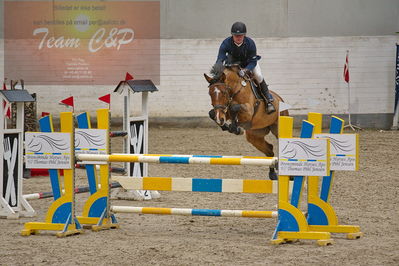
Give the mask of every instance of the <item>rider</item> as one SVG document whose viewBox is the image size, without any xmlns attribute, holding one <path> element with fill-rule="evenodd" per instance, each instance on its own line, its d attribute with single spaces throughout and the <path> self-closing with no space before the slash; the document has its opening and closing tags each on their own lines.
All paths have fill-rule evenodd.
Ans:
<svg viewBox="0 0 399 266">
<path fill-rule="evenodd" d="M 246 25 L 241 22 L 235 22 L 231 28 L 231 32 L 232 36 L 225 39 L 220 46 L 216 63 L 237 63 L 240 65 L 241 69 L 238 74 L 243 78 L 251 70 L 254 76 L 254 77 L 259 84 L 261 93 L 265 101 L 268 114 L 275 112 L 273 104 L 273 98 L 268 89 L 268 86 L 263 78 L 259 64 L 256 63 L 261 57 L 256 54 L 256 46 L 254 41 L 250 38 L 246 36 Z"/>
</svg>

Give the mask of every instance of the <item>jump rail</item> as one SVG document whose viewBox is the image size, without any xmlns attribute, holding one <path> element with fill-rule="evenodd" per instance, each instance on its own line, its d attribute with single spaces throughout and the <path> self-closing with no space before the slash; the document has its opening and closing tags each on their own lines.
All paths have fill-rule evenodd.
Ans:
<svg viewBox="0 0 399 266">
<path fill-rule="evenodd" d="M 242 165 L 265 166 L 269 167 L 277 165 L 278 159 L 275 157 L 245 157 L 241 156 L 233 157 L 208 156 L 194 155 L 189 156 L 169 155 L 155 155 L 147 154 L 143 155 L 135 154 L 113 154 L 109 155 L 93 154 L 80 154 L 75 156 L 78 161 L 92 161 L 115 162 L 129 162 L 152 163 L 187 164 L 201 164 L 224 165 Z"/>
</svg>

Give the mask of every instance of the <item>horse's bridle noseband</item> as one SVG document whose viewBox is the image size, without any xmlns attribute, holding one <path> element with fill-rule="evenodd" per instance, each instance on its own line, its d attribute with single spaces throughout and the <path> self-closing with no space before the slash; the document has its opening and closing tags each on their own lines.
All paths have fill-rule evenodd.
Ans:
<svg viewBox="0 0 399 266">
<path fill-rule="evenodd" d="M 219 104 L 213 106 L 214 110 L 221 109 L 225 112 L 229 109 L 234 98 L 241 90 L 241 88 L 236 92 L 231 95 L 230 94 L 230 93 L 232 90 L 233 89 L 226 84 L 221 82 L 217 82 L 219 83 L 214 83 L 208 86 L 210 87 L 216 85 L 223 85 L 226 87 L 227 91 L 223 91 L 222 93 L 225 94 L 227 94 L 228 98 L 228 100 L 227 105 L 223 105 Z"/>
</svg>

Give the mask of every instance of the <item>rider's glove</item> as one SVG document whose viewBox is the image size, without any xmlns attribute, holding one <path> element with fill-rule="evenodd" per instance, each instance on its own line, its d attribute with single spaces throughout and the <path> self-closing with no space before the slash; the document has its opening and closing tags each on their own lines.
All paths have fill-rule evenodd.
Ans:
<svg viewBox="0 0 399 266">
<path fill-rule="evenodd" d="M 247 73 L 247 69 L 240 69 L 238 73 L 241 78 L 245 78 L 244 77 Z"/>
</svg>

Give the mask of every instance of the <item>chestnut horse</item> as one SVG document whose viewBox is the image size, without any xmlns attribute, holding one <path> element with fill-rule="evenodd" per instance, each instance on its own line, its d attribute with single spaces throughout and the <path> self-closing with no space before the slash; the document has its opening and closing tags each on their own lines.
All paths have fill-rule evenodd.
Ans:
<svg viewBox="0 0 399 266">
<path fill-rule="evenodd" d="M 274 157 L 273 146 L 265 140 L 265 137 L 270 131 L 277 139 L 278 135 L 278 114 L 279 102 L 284 100 L 279 95 L 272 91 L 270 91 L 274 99 L 273 104 L 277 112 L 267 114 L 264 100 L 257 99 L 252 90 L 252 84 L 248 77 L 242 78 L 238 75 L 239 67 L 235 65 L 233 66 L 224 66 L 220 64 L 215 64 L 211 70 L 212 78 L 205 74 L 205 78 L 209 83 L 209 94 L 211 98 L 213 108 L 209 113 L 210 117 L 224 130 L 237 134 L 245 133 L 247 141 L 268 157 Z M 277 180 L 277 175 L 274 168 L 270 168 L 269 174 L 269 178 L 273 180 Z M 288 110 L 281 111 L 281 115 L 288 116 Z"/>
</svg>

